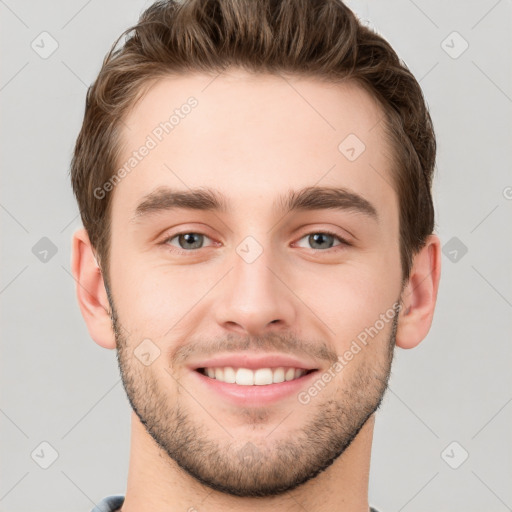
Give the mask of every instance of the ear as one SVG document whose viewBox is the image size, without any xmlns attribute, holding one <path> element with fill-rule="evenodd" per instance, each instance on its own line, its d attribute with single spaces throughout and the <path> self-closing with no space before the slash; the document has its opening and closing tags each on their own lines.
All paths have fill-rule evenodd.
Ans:
<svg viewBox="0 0 512 512">
<path fill-rule="evenodd" d="M 76 290 L 79 306 L 91 337 L 97 344 L 105 348 L 114 349 L 116 345 L 110 314 L 110 308 L 102 274 L 97 262 L 86 230 L 82 228 L 74 232 L 72 243 L 72 273 L 76 282 Z"/>
<path fill-rule="evenodd" d="M 399 315 L 396 337 L 396 345 L 402 348 L 407 349 L 417 346 L 426 336 L 431 327 L 439 285 L 441 265 L 441 244 L 439 238 L 435 235 L 429 235 L 424 247 L 414 256 L 410 275 L 402 294 L 402 308 Z"/>
</svg>

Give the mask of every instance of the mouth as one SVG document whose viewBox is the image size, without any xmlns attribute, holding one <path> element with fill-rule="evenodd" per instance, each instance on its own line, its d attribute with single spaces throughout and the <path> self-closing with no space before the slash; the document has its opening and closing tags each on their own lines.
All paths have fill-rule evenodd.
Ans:
<svg viewBox="0 0 512 512">
<path fill-rule="evenodd" d="M 220 398 L 223 402 L 227 401 L 238 407 L 266 407 L 284 400 L 294 399 L 302 390 L 311 385 L 321 368 L 312 360 L 300 359 L 283 354 L 239 353 L 220 355 L 211 359 L 196 361 L 189 366 L 191 376 L 199 389 L 213 400 Z"/>
<path fill-rule="evenodd" d="M 318 370 L 314 369 L 307 369 L 295 367 L 269 367 L 252 369 L 248 368 L 227 366 L 221 367 L 207 367 L 197 368 L 196 371 L 205 376 L 223 383 L 234 384 L 241 386 L 267 386 L 296 380 Z"/>
<path fill-rule="evenodd" d="M 316 361 L 306 358 L 298 358 L 288 354 L 253 352 L 240 352 L 219 354 L 213 358 L 191 361 L 188 367 L 193 378 L 199 388 L 214 399 L 220 398 L 239 407 L 256 406 L 264 407 L 285 399 L 291 399 L 299 394 L 302 389 L 311 384 L 315 376 L 319 373 L 320 367 Z"/>
</svg>

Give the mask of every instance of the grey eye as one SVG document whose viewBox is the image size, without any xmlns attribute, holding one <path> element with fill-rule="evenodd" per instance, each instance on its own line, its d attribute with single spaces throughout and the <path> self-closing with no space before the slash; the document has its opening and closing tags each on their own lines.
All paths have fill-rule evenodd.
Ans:
<svg viewBox="0 0 512 512">
<path fill-rule="evenodd" d="M 334 234 L 329 233 L 325 232 L 315 232 L 304 236 L 301 240 L 307 239 L 307 243 L 311 246 L 309 247 L 316 250 L 323 250 L 332 248 L 336 239 L 342 242 L 341 238 Z"/>
<path fill-rule="evenodd" d="M 200 233 L 190 232 L 185 233 L 180 233 L 168 238 L 167 241 L 169 244 L 184 250 L 190 250 L 202 248 L 205 238 L 209 239 L 204 235 Z M 179 240 L 178 241 L 178 246 L 171 241 L 175 239 Z"/>
</svg>

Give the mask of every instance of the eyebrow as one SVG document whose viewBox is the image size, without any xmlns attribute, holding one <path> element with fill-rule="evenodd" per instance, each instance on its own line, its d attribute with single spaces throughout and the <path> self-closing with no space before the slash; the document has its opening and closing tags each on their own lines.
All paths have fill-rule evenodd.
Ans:
<svg viewBox="0 0 512 512">
<path fill-rule="evenodd" d="M 378 214 L 376 209 L 370 202 L 360 195 L 345 188 L 333 187 L 321 187 L 315 186 L 301 189 L 296 191 L 292 190 L 278 197 L 273 204 L 274 211 L 281 213 L 288 213 L 294 211 L 307 211 L 328 209 L 349 211 L 364 215 L 378 222 Z M 186 190 L 177 190 L 165 186 L 160 187 L 144 196 L 136 208 L 135 213 L 131 220 L 134 222 L 153 214 L 176 209 L 185 209 L 225 213 L 229 211 L 229 203 L 226 197 L 219 191 L 205 187 Z"/>
</svg>

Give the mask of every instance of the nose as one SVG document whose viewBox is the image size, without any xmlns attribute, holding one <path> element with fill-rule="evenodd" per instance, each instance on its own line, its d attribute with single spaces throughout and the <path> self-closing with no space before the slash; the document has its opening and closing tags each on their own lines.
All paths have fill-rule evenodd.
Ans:
<svg viewBox="0 0 512 512">
<path fill-rule="evenodd" d="M 237 254 L 234 255 L 232 262 L 233 267 L 223 280 L 214 304 L 216 321 L 224 329 L 238 334 L 255 336 L 262 335 L 270 331 L 289 331 L 296 322 L 296 308 L 294 304 L 294 295 L 286 283 L 286 277 L 275 260 L 273 261 L 267 256 L 268 252 L 264 251 L 256 260 L 249 263 Z"/>
</svg>

